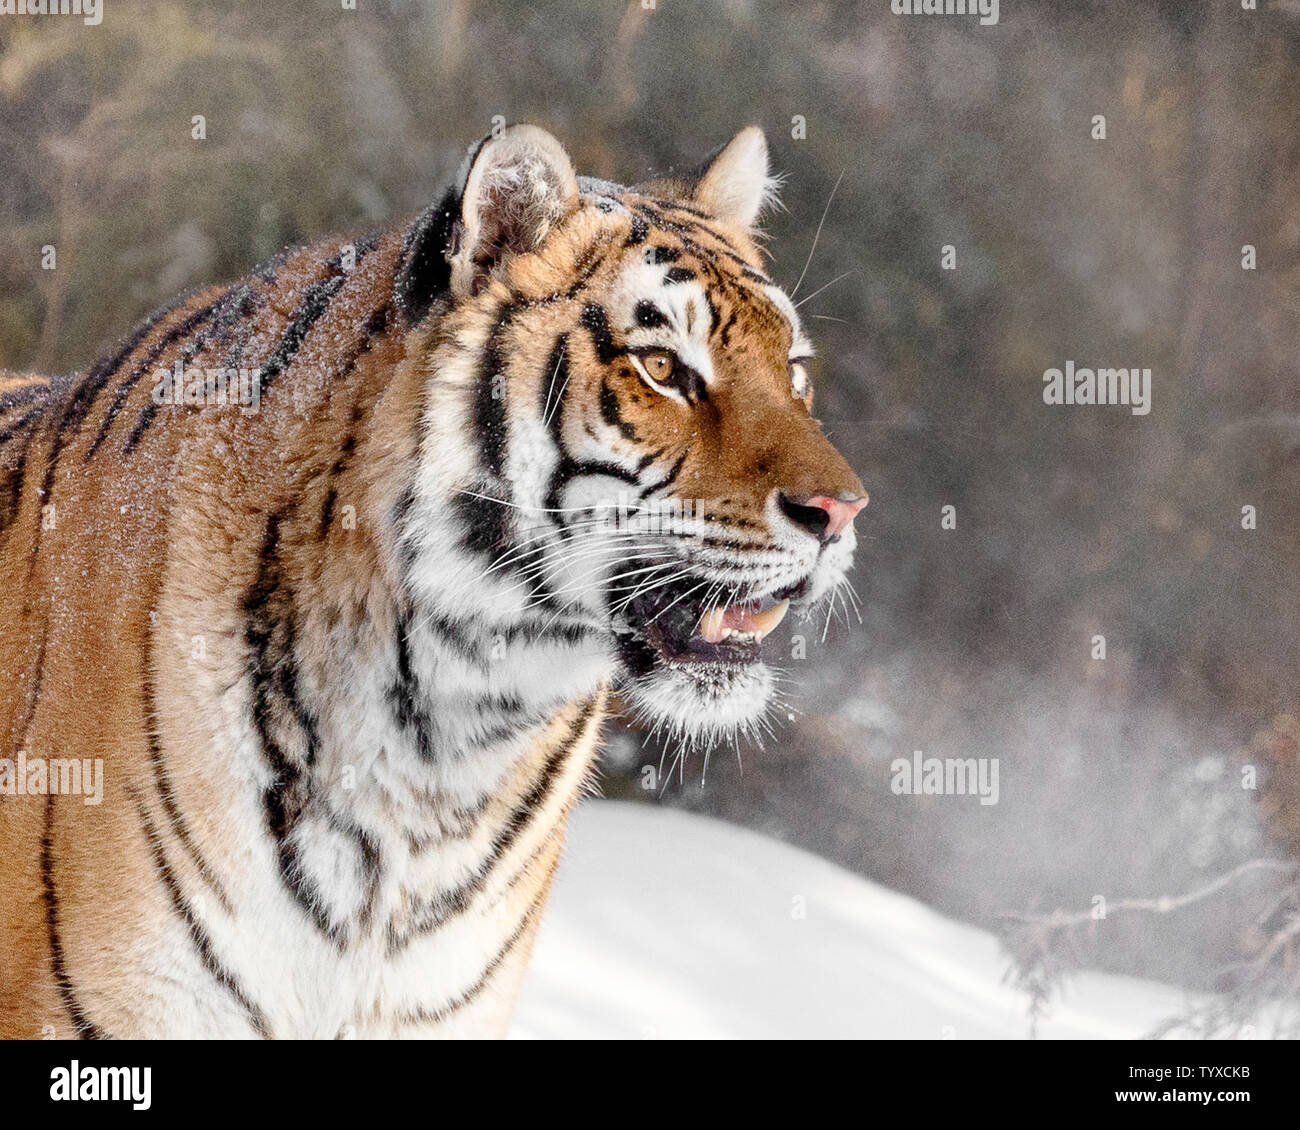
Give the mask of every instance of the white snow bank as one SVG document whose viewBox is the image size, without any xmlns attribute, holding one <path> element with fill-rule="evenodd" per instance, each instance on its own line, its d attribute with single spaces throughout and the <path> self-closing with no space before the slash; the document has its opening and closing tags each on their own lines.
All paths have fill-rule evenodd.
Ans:
<svg viewBox="0 0 1300 1130">
<path fill-rule="evenodd" d="M 945 918 L 923 905 L 795 848 L 719 821 L 654 806 L 597 801 L 581 805 L 572 822 L 568 845 L 515 1020 L 514 1036 L 528 1038 L 1021 1038 L 1029 1035 L 1025 996 L 1001 982 L 1008 963 L 991 934 Z M 1039 1027 L 1040 1037 L 1139 1037 L 1188 1004 L 1177 988 L 1116 976 L 1085 972 L 1074 978 Z"/>
</svg>

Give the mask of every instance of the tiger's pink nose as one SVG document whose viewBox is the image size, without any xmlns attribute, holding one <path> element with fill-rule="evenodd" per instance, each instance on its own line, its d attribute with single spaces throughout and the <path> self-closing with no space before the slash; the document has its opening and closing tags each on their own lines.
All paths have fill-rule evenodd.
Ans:
<svg viewBox="0 0 1300 1130">
<path fill-rule="evenodd" d="M 836 537 L 852 522 L 855 517 L 868 503 L 869 499 L 866 495 L 848 501 L 822 496 L 815 496 L 807 500 L 806 505 L 824 510 L 829 518 L 825 533 L 825 540 Z"/>
<path fill-rule="evenodd" d="M 825 543 L 839 536 L 850 524 L 858 513 L 867 505 L 869 500 L 866 495 L 846 500 L 819 495 L 796 500 L 782 493 L 780 500 L 782 510 L 792 522 Z"/>
</svg>

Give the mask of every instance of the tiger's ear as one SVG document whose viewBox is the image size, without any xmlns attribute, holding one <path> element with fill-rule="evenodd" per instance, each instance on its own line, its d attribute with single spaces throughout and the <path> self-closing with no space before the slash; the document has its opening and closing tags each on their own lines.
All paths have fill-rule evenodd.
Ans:
<svg viewBox="0 0 1300 1130">
<path fill-rule="evenodd" d="M 533 125 L 515 125 L 483 140 L 469 155 L 448 255 L 451 291 L 459 297 L 477 293 L 487 278 L 508 257 L 537 249 L 554 227 L 577 207 L 579 191 L 577 178 L 567 153 L 553 135 Z"/>
<path fill-rule="evenodd" d="M 722 221 L 734 224 L 748 231 L 753 228 L 762 210 L 775 199 L 776 180 L 769 175 L 768 150 L 764 134 L 757 126 L 750 126 L 742 130 L 703 164 L 697 174 L 692 193 L 693 200 L 700 207 Z"/>
<path fill-rule="evenodd" d="M 537 248 L 554 226 L 578 206 L 578 181 L 565 150 L 551 134 L 532 125 L 513 125 L 474 144 L 461 167 L 456 183 L 409 227 L 395 278 L 394 300 L 405 323 L 412 326 L 424 318 L 438 298 L 477 294 L 489 275 L 510 256 Z"/>
</svg>

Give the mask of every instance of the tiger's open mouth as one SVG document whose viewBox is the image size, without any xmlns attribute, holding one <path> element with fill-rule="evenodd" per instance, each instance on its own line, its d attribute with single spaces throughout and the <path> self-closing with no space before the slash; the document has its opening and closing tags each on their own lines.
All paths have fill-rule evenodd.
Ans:
<svg viewBox="0 0 1300 1130">
<path fill-rule="evenodd" d="M 734 599 L 727 603 L 704 602 L 703 595 L 692 597 L 691 590 L 700 586 L 687 583 L 667 589 L 658 589 L 638 597 L 627 608 L 629 628 L 636 642 L 665 661 L 677 665 L 744 666 L 756 663 L 761 657 L 761 641 L 780 624 L 790 605 L 790 594 L 782 593 L 751 599 Z"/>
</svg>

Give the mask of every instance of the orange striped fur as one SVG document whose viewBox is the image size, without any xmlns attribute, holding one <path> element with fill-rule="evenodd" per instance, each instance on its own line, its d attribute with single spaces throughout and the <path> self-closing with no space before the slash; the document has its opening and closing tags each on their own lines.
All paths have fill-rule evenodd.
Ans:
<svg viewBox="0 0 1300 1130">
<path fill-rule="evenodd" d="M 613 683 L 632 708 L 682 734 L 745 729 L 768 701 L 761 663 L 725 650 L 758 647 L 739 629 L 703 664 L 672 654 L 677 645 L 710 649 L 688 630 L 665 644 L 609 578 L 644 553 L 638 602 L 690 580 L 743 629 L 769 590 L 809 605 L 843 577 L 853 540 L 835 516 L 865 501 L 861 483 L 820 433 L 797 375 L 803 340 L 790 302 L 770 294 L 750 229 L 769 184 L 749 130 L 693 179 L 629 189 L 575 180 L 558 143 L 528 126 L 476 146 L 456 188 L 419 218 L 361 240 L 324 240 L 286 253 L 230 286 L 203 288 L 150 317 L 94 368 L 66 380 L 0 375 L 0 755 L 14 764 L 0 798 L 0 1036 L 493 1036 L 504 1032 L 560 854 L 567 812 L 588 783 Z M 728 545 L 694 529 L 666 548 L 617 534 L 600 555 L 588 547 L 591 496 L 703 499 L 697 518 Z M 159 403 L 160 374 L 186 368 L 260 371 L 258 406 Z M 89 766 L 78 794 L 16 777 L 23 762 Z M 672 330 L 671 350 L 633 343 Z"/>
</svg>

